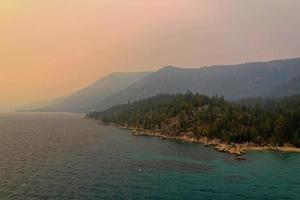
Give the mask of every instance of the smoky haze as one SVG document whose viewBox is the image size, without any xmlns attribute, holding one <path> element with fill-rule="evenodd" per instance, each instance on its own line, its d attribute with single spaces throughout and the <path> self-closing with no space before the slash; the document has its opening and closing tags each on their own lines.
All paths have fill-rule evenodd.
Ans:
<svg viewBox="0 0 300 200">
<path fill-rule="evenodd" d="M 89 84 L 99 78 L 115 71 L 151 71 L 167 65 L 174 65 L 184 67 L 200 67 L 204 65 L 241 63 L 239 62 L 259 61 L 300 56 L 300 0 L 294 0 L 191 0 L 91 0 L 87 1 L 77 0 L 45 0 L 41 1 L 31 0 L 0 1 L 0 106 L 0 110 L 11 110 L 18 106 L 31 102 L 55 98 L 66 95 Z"/>
</svg>

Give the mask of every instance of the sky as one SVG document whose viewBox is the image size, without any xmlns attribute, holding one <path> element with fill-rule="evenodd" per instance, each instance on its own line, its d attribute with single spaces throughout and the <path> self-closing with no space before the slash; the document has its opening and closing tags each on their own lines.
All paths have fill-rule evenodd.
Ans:
<svg viewBox="0 0 300 200">
<path fill-rule="evenodd" d="M 119 71 L 152 71 L 167 65 L 173 65 L 183 67 L 198 67 L 217 64 L 230 64 L 254 61 L 272 60 L 282 58 L 300 57 L 300 0 L 294 0 L 62 0 L 0 0 L 0 111 L 12 110 L 19 106 L 67 95 L 112 72 Z"/>
</svg>

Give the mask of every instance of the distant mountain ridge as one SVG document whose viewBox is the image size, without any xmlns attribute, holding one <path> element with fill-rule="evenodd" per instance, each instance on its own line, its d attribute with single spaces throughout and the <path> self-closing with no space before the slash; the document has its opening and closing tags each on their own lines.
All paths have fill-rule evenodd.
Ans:
<svg viewBox="0 0 300 200">
<path fill-rule="evenodd" d="M 21 107 L 18 107 L 16 111 L 18 112 L 29 111 L 33 111 L 50 106 L 56 104 L 57 104 L 62 101 L 63 101 L 65 97 L 61 97 L 57 99 L 56 99 L 41 101 L 35 102 L 20 106 Z"/>
<path fill-rule="evenodd" d="M 222 95 L 228 99 L 235 99 L 251 97 L 266 96 L 279 86 L 300 75 L 300 58 L 294 59 L 278 60 L 267 62 L 258 62 L 235 65 L 231 65 L 204 67 L 196 69 L 188 69 L 168 66 L 157 71 L 149 75 L 143 79 L 131 85 L 124 90 L 99 102 L 98 107 L 101 110 L 108 108 L 114 105 L 125 103 L 129 100 L 133 101 L 153 96 L 164 93 L 183 93 L 188 90 L 197 93 L 208 95 Z"/>
<path fill-rule="evenodd" d="M 165 67 L 155 72 L 125 73 L 114 73 L 99 80 L 90 86 L 65 98 L 61 101 L 55 104 L 41 108 L 39 111 L 86 112 L 96 110 L 103 110 L 115 105 L 143 99 L 161 94 L 165 94 L 184 93 L 188 90 L 192 92 L 207 95 L 222 95 L 227 99 L 234 100 L 242 98 L 270 96 L 274 91 L 285 90 L 284 84 L 288 83 L 294 79 L 299 82 L 296 78 L 300 76 L 300 58 L 294 58 L 292 59 L 276 60 L 268 62 L 257 62 L 234 65 L 224 65 L 196 68 L 182 68 L 171 66 Z M 297 85 L 296 89 L 290 90 L 289 94 L 297 93 Z M 285 96 L 284 92 L 277 93 Z"/>
<path fill-rule="evenodd" d="M 74 93 L 69 96 L 63 98 L 59 101 L 39 108 L 31 109 L 26 109 L 29 110 L 37 111 L 56 112 L 85 112 L 96 109 L 96 105 L 100 102 L 107 97 L 115 94 L 121 91 L 130 85 L 146 76 L 152 72 L 120 72 L 116 73 L 113 73 L 98 80 L 92 84 Z"/>
</svg>

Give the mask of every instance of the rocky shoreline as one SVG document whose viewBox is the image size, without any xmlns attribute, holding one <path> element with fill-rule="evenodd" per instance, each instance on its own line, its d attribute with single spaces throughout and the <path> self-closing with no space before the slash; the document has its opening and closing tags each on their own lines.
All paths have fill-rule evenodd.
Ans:
<svg viewBox="0 0 300 200">
<path fill-rule="evenodd" d="M 218 139 L 210 139 L 207 137 L 202 137 L 198 138 L 194 137 L 192 133 L 187 133 L 180 136 L 172 136 L 164 134 L 158 131 L 142 130 L 132 127 L 118 126 L 118 128 L 124 129 L 132 131 L 133 135 L 138 136 L 158 137 L 162 139 L 180 140 L 183 141 L 191 143 L 196 143 L 201 144 L 205 146 L 210 147 L 220 152 L 228 153 L 232 155 L 234 155 L 237 160 L 245 160 L 244 154 L 245 154 L 249 151 L 271 151 L 278 152 L 276 151 L 289 152 L 296 152 L 300 153 L 300 148 L 295 147 L 291 146 L 275 146 L 270 144 L 262 146 L 252 143 L 241 143 L 243 144 L 235 143 L 231 143 L 223 142 L 222 140 Z"/>
<path fill-rule="evenodd" d="M 237 160 L 242 160 L 246 159 L 243 156 L 246 152 L 247 149 L 244 146 L 240 144 L 231 144 L 225 143 L 218 139 L 210 139 L 207 137 L 203 137 L 197 138 L 193 137 L 191 133 L 184 134 L 180 136 L 171 136 L 163 134 L 159 132 L 143 131 L 139 131 L 135 129 L 122 127 L 120 128 L 129 130 L 128 129 L 132 131 L 133 135 L 138 136 L 158 137 L 162 139 L 167 139 L 185 141 L 185 142 L 202 144 L 208 147 L 210 147 L 220 152 L 228 153 L 235 156 Z"/>
<path fill-rule="evenodd" d="M 202 137 L 198 138 L 194 137 L 192 132 L 185 133 L 179 136 L 174 136 L 161 133 L 163 132 L 158 131 L 146 130 L 133 127 L 122 126 L 114 124 L 105 124 L 98 121 L 99 125 L 112 126 L 122 129 L 130 130 L 134 136 L 158 137 L 162 139 L 178 140 L 187 142 L 192 143 L 197 143 L 214 149 L 217 151 L 234 155 L 237 160 L 245 160 L 244 155 L 249 151 L 271 151 L 278 152 L 276 151 L 287 152 L 293 152 L 300 153 L 300 148 L 294 147 L 289 145 L 283 146 L 275 146 L 270 144 L 264 145 L 258 145 L 254 143 L 231 143 L 225 142 L 220 139 L 211 139 L 207 137 Z"/>
</svg>

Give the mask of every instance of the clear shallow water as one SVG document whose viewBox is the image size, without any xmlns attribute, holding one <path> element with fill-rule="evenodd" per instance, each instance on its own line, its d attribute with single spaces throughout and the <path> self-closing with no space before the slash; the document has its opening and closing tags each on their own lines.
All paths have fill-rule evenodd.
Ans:
<svg viewBox="0 0 300 200">
<path fill-rule="evenodd" d="M 91 121 L 84 119 L 82 115 L 68 114 L 29 114 L 22 113 L 18 114 L 0 114 L 0 199 L 140 199 L 294 199 L 300 199 L 300 154 L 286 153 L 255 152 L 247 154 L 247 160 L 242 162 L 236 161 L 230 155 L 219 153 L 200 145 L 163 140 L 157 138 L 139 137 L 132 136 L 129 132 L 110 127 L 102 127 Z"/>
</svg>

